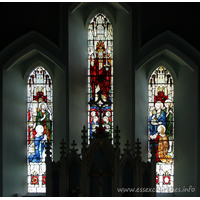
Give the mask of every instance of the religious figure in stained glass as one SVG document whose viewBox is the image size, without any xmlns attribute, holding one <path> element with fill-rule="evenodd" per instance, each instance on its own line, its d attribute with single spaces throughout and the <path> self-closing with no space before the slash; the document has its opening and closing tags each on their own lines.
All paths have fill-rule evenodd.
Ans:
<svg viewBox="0 0 200 200">
<path fill-rule="evenodd" d="M 88 128 L 89 131 L 88 136 L 89 138 L 93 138 L 93 134 L 98 126 L 102 126 L 109 134 L 110 139 L 113 133 L 112 131 L 113 123 L 113 35 L 112 26 L 108 19 L 102 14 L 97 14 L 92 20 L 89 25 L 88 32 L 88 107 L 88 123 L 89 121 Z"/>
<path fill-rule="evenodd" d="M 52 147 L 53 135 L 53 96 L 52 91 L 53 91 L 51 78 L 48 72 L 43 68 L 43 67 L 39 66 L 32 71 L 28 79 L 27 90 L 27 153 L 28 175 L 28 192 L 35 192 L 33 193 L 42 192 L 46 192 L 46 176 L 45 151 L 45 147 L 48 140 Z"/>
<path fill-rule="evenodd" d="M 149 81 L 149 131 L 148 136 L 149 134 L 149 140 L 148 144 L 149 148 L 148 158 L 150 159 L 152 155 L 151 156 L 152 146 L 152 142 L 154 141 L 156 148 L 156 156 L 157 160 L 156 171 L 156 176 L 157 192 L 173 192 L 174 180 L 173 176 L 174 174 L 174 111 L 173 107 L 174 93 L 174 88 L 173 79 L 169 71 L 163 66 L 159 66 L 152 74 Z"/>
</svg>

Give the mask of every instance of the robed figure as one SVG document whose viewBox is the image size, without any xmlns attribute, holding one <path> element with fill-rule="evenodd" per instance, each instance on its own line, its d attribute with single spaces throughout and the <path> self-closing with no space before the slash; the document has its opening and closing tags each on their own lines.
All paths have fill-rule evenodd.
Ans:
<svg viewBox="0 0 200 200">
<path fill-rule="evenodd" d="M 98 42 L 96 49 L 96 56 L 93 62 L 92 63 L 92 58 L 90 58 L 90 81 L 92 92 L 92 99 L 95 100 L 95 93 L 96 95 L 98 91 L 101 90 L 103 95 L 105 96 L 107 101 L 108 101 L 109 97 L 109 92 L 111 88 L 111 63 L 110 58 L 106 59 L 107 58 L 105 57 L 110 55 L 106 55 L 106 51 L 104 45 L 105 44 L 101 41 Z"/>
</svg>

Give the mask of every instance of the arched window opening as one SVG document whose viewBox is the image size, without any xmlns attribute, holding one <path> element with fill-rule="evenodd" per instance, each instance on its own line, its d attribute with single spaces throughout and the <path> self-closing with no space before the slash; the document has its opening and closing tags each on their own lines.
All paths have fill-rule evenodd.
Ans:
<svg viewBox="0 0 200 200">
<path fill-rule="evenodd" d="M 172 76 L 170 72 L 163 66 L 159 66 L 152 74 L 149 80 L 149 85 L 148 89 L 149 94 L 148 96 L 149 100 L 148 115 L 148 156 L 149 162 L 152 155 L 151 150 L 152 152 L 152 147 L 153 141 L 155 142 L 157 163 L 156 164 L 156 188 L 157 192 L 164 193 L 172 193 L 174 188 L 174 84 Z"/>
<path fill-rule="evenodd" d="M 27 84 L 27 161 L 28 175 L 27 179 L 28 187 L 28 193 L 46 193 L 46 175 L 45 152 L 45 148 L 47 141 L 49 141 L 52 149 L 53 147 L 53 89 L 51 76 L 49 74 L 42 66 L 38 66 L 30 73 Z"/>
<path fill-rule="evenodd" d="M 100 13 L 95 16 L 91 21 L 88 28 L 88 141 L 92 139 L 97 127 L 102 127 L 109 134 L 109 138 L 113 138 L 113 30 L 112 25 L 108 18 L 104 15 Z"/>
</svg>

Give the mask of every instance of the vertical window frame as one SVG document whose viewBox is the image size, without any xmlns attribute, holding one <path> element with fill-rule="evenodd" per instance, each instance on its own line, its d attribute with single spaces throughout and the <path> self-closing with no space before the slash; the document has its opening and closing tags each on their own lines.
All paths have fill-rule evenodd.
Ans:
<svg viewBox="0 0 200 200">
<path fill-rule="evenodd" d="M 173 193 L 174 187 L 174 83 L 173 78 L 169 70 L 161 65 L 154 70 L 149 79 L 148 88 L 148 133 L 148 160 L 151 161 L 151 152 L 152 140 L 154 140 L 156 144 L 156 156 L 157 160 L 156 167 L 156 189 L 157 193 Z M 156 132 L 161 136 L 156 137 Z M 164 145 L 166 150 L 161 150 Z M 161 114 L 157 117 L 159 111 Z M 165 138 L 163 132 L 164 131 L 166 137 Z M 164 115 L 161 120 L 161 116 Z M 164 141 L 167 138 L 168 141 Z M 160 146 L 158 145 L 160 141 Z M 160 80 L 163 78 L 163 81 Z M 155 119 L 152 117 L 155 116 Z"/>
<path fill-rule="evenodd" d="M 53 160 L 53 86 L 52 79 L 49 73 L 45 68 L 41 66 L 37 66 L 29 75 L 27 82 L 27 170 L 28 176 L 27 174 L 28 193 L 46 193 L 46 172 L 45 155 L 46 157 L 45 148 L 48 139 L 51 145 L 52 157 Z"/>
<path fill-rule="evenodd" d="M 99 13 L 92 19 L 88 27 L 88 143 L 90 143 L 90 139 L 92 139 L 96 128 L 100 126 L 99 122 L 102 118 L 102 125 L 108 133 L 110 138 L 113 138 L 113 28 L 111 23 L 107 17 L 103 14 Z M 98 89 L 102 91 L 101 95 L 103 103 L 106 102 L 104 107 L 100 108 L 99 104 L 94 105 L 94 102 L 98 100 Z M 100 52 L 102 56 L 102 68 L 98 68 L 98 72 L 92 69 L 97 61 L 100 66 Z M 102 77 L 104 79 L 104 84 L 102 87 L 101 80 Z M 109 80 L 110 82 L 105 83 L 105 80 Z M 106 69 L 104 73 L 102 69 Z M 100 118 L 100 113 L 103 115 Z M 103 77 L 100 73 L 104 74 Z M 109 86 L 109 92 L 107 91 Z"/>
</svg>

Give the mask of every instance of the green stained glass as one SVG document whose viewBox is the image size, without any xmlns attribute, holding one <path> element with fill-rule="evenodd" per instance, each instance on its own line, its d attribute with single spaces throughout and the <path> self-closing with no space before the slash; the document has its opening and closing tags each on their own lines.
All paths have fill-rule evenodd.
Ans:
<svg viewBox="0 0 200 200">
<path fill-rule="evenodd" d="M 156 157 L 157 161 L 156 166 L 156 186 L 157 192 L 168 193 L 173 192 L 174 184 L 174 86 L 173 79 L 169 71 L 163 66 L 159 66 L 152 74 L 149 80 L 149 92 L 148 96 L 149 101 L 148 120 L 148 158 L 150 162 L 152 154 L 152 146 L 154 140 L 156 149 Z"/>
<path fill-rule="evenodd" d="M 49 74 L 42 66 L 38 66 L 30 73 L 27 84 L 27 154 L 28 176 L 27 180 L 28 182 L 28 193 L 46 193 L 46 175 L 45 152 L 45 148 L 47 141 L 49 141 L 52 149 L 53 145 L 53 89 L 51 76 Z"/>
</svg>

